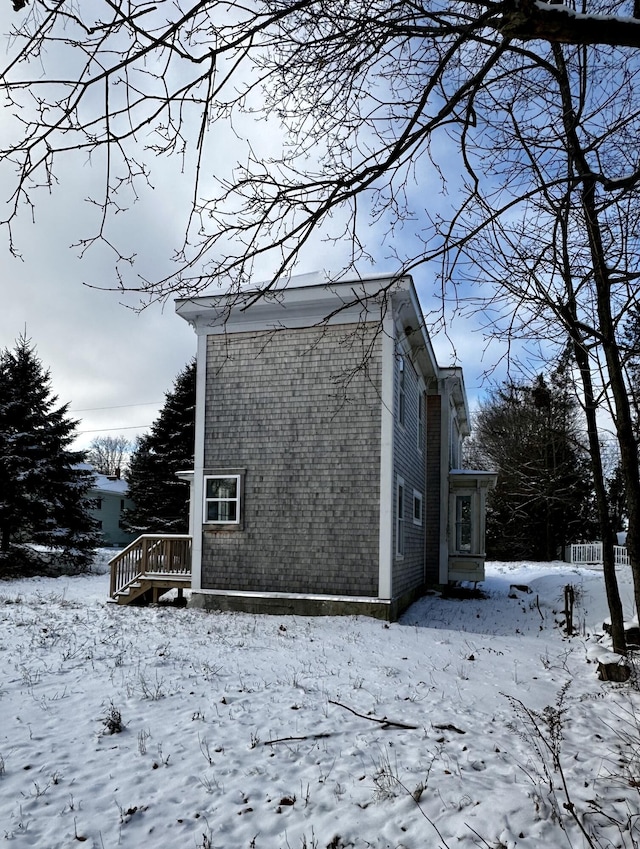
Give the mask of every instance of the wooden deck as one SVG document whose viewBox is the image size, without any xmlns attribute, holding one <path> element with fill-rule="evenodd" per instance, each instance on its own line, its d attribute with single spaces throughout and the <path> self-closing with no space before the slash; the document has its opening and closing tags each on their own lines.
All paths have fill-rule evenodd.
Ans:
<svg viewBox="0 0 640 849">
<path fill-rule="evenodd" d="M 172 589 L 177 589 L 180 597 L 184 590 L 191 587 L 191 537 L 187 535 L 142 535 L 109 561 L 110 569 L 110 597 L 119 604 L 144 604 L 158 601 L 163 594 Z"/>
</svg>

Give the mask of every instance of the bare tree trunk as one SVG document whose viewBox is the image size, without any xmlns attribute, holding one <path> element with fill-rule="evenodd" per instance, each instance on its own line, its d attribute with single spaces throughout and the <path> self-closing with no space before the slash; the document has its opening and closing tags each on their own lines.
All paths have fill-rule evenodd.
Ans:
<svg viewBox="0 0 640 849">
<path fill-rule="evenodd" d="M 582 197 L 583 208 L 586 216 L 594 270 L 595 287 L 600 331 L 602 335 L 601 344 L 605 357 L 608 376 L 614 403 L 616 436 L 620 452 L 620 463 L 625 485 L 629 527 L 627 538 L 627 547 L 633 576 L 636 611 L 640 611 L 640 478 L 637 447 L 634 433 L 631 406 L 624 377 L 624 372 L 615 335 L 615 328 L 611 312 L 610 289 L 610 274 L 605 261 L 605 254 L 595 201 L 595 183 L 591 182 L 585 186 Z"/>
<path fill-rule="evenodd" d="M 576 332 L 572 337 L 574 353 L 579 367 L 583 389 L 585 413 L 595 493 L 603 546 L 603 572 L 608 606 L 611 619 L 611 632 L 614 652 L 626 655 L 626 641 L 624 627 L 624 617 L 615 568 L 614 548 L 615 538 L 608 507 L 608 501 L 602 462 L 601 448 L 598 432 L 596 412 L 597 404 L 594 394 L 588 354 Z"/>
<path fill-rule="evenodd" d="M 617 442 L 620 450 L 620 462 L 626 489 L 629 524 L 628 548 L 633 578 L 636 609 L 640 609 L 640 479 L 631 412 L 611 309 L 611 274 L 607 264 L 596 200 L 596 180 L 592 172 L 576 131 L 577 118 L 573 106 L 571 90 L 562 47 L 555 45 L 553 49 L 563 106 L 563 121 L 571 163 L 583 183 L 581 203 L 586 225 L 595 289 L 598 320 L 598 343 L 604 353 L 609 384 L 613 396 Z M 605 570 L 612 569 L 612 575 L 615 580 L 615 564 L 613 556 L 614 539 L 605 492 L 606 523 L 603 527 Z M 574 345 L 581 371 L 585 388 L 585 408 L 588 413 L 595 400 L 592 387 L 590 401 L 586 397 L 585 379 L 591 383 L 587 351 L 580 345 L 576 345 L 574 336 Z M 609 547 L 611 551 L 611 564 L 607 565 Z M 600 450 L 598 444 L 598 457 L 601 466 Z M 610 607 L 613 627 L 614 612 Z M 591 413 L 595 423 L 595 407 Z M 590 445 L 592 425 L 588 425 L 590 433 Z M 605 515 L 600 510 L 602 523 Z M 616 582 L 616 594 L 619 599 Z"/>
</svg>

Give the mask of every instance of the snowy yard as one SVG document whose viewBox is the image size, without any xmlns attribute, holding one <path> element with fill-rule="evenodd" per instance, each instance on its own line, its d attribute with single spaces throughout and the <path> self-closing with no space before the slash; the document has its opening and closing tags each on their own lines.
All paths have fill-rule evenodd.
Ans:
<svg viewBox="0 0 640 849">
<path fill-rule="evenodd" d="M 547 742 L 556 740 L 571 802 L 596 846 L 637 847 L 640 774 L 640 693 L 633 687 L 600 682 L 586 656 L 606 617 L 601 573 L 559 564 L 487 564 L 486 599 L 447 600 L 431 595 L 413 606 L 399 623 L 389 625 L 363 617 L 315 618 L 222 614 L 163 607 L 136 609 L 107 604 L 108 574 L 0 582 L 0 837 L 17 847 L 173 848 L 270 849 L 477 847 L 532 849 L 588 845 L 570 815 L 560 773 L 554 770 L 550 753 L 526 721 L 525 708 L 533 712 Z M 568 640 L 559 628 L 564 586 L 569 582 L 578 589 L 581 636 Z M 621 573 L 623 596 L 631 597 L 630 575 Z M 512 584 L 527 585 L 531 592 L 509 590 Z"/>
</svg>

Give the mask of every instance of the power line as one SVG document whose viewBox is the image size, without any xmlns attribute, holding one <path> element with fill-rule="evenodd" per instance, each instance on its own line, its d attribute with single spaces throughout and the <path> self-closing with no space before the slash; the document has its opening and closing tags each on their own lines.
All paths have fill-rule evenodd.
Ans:
<svg viewBox="0 0 640 849">
<path fill-rule="evenodd" d="M 117 430 L 138 429 L 150 427 L 153 425 L 149 424 L 144 424 L 146 425 L 133 426 L 115 427 L 105 428 L 101 428 L 86 430 L 80 430 L 75 433 L 79 434 L 84 434 L 96 432 L 113 431 Z"/>
<path fill-rule="evenodd" d="M 132 404 L 112 406 L 93 408 L 76 409 L 70 408 L 69 412 L 78 413 L 84 412 L 95 411 L 118 409 L 130 408 L 134 407 L 143 406 L 157 405 L 162 403 L 162 401 L 158 401 L 156 402 L 145 402 L 137 404 Z"/>
</svg>

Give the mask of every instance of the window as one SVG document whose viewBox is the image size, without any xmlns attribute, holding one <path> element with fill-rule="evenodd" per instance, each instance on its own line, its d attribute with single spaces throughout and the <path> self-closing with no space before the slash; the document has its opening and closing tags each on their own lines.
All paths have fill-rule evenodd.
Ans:
<svg viewBox="0 0 640 849">
<path fill-rule="evenodd" d="M 100 497 L 95 500 L 95 509 L 97 510 L 101 510 L 102 508 L 103 499 Z"/>
<path fill-rule="evenodd" d="M 455 542 L 456 551 L 460 553 L 471 553 L 472 531 L 472 495 L 457 495 L 455 503 Z"/>
<path fill-rule="evenodd" d="M 413 524 L 421 527 L 423 520 L 423 498 L 421 493 L 413 489 Z"/>
<path fill-rule="evenodd" d="M 425 411 L 425 392 L 419 392 L 417 399 L 417 447 L 420 452 L 424 451 L 425 439 L 424 417 Z"/>
<path fill-rule="evenodd" d="M 120 499 L 120 510 L 124 510 L 125 508 L 125 499 Z"/>
<path fill-rule="evenodd" d="M 397 486 L 396 523 L 396 555 L 403 558 L 405 551 L 405 523 L 404 500 L 404 479 L 398 478 Z"/>
<path fill-rule="evenodd" d="M 400 425 L 404 427 L 405 423 L 406 393 L 406 384 L 405 365 L 404 358 L 400 356 L 399 363 L 399 385 L 398 408 L 398 420 Z"/>
<path fill-rule="evenodd" d="M 204 492 L 204 522 L 218 524 L 238 524 L 240 520 L 240 475 L 235 475 L 221 476 L 205 476 L 204 481 L 205 485 Z"/>
</svg>

